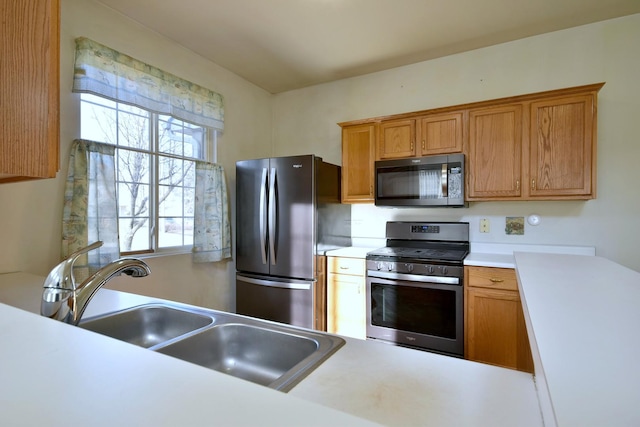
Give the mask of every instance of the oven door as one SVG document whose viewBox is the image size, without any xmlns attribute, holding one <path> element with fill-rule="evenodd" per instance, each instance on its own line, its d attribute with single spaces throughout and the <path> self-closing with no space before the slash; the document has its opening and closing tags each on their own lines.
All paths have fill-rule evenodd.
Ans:
<svg viewBox="0 0 640 427">
<path fill-rule="evenodd" d="M 396 344 L 464 357 L 463 302 L 463 291 L 462 280 L 455 279 L 458 284 L 434 283 L 438 278 L 404 274 L 382 273 L 385 277 L 376 277 L 377 271 L 367 271 L 367 338 L 378 339 Z M 442 278 L 449 281 L 453 278 Z"/>
</svg>

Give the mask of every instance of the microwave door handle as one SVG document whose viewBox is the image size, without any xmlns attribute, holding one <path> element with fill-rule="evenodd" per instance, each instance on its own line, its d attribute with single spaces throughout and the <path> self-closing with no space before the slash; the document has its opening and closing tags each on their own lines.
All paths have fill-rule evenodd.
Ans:
<svg viewBox="0 0 640 427">
<path fill-rule="evenodd" d="M 260 186 L 259 207 L 259 224 L 260 242 L 262 261 L 263 264 L 267 264 L 267 254 L 266 249 L 267 231 L 266 227 L 267 217 L 267 203 L 266 199 L 267 183 L 267 168 L 263 168 L 262 173 Z"/>
<path fill-rule="evenodd" d="M 448 196 L 448 164 L 444 163 L 441 168 L 441 180 L 442 196 L 445 198 L 449 197 Z"/>
<path fill-rule="evenodd" d="M 276 265 L 276 250 L 275 245 L 277 225 L 276 222 L 277 209 L 276 192 L 276 168 L 271 168 L 270 178 L 268 219 L 269 229 L 269 242 L 271 262 L 272 265 Z"/>
</svg>

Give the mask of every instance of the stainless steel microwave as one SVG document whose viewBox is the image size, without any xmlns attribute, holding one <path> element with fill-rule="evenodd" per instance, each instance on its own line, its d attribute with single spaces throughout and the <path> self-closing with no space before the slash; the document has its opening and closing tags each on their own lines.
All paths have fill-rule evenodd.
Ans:
<svg viewBox="0 0 640 427">
<path fill-rule="evenodd" d="M 465 161 L 464 154 L 452 154 L 393 160 L 383 160 L 375 162 L 375 205 L 379 206 L 432 207 L 467 207 L 464 199 L 465 179 Z"/>
</svg>

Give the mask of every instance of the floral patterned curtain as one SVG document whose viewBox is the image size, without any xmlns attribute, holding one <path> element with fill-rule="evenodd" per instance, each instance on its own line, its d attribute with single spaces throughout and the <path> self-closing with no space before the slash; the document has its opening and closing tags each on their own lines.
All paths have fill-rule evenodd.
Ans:
<svg viewBox="0 0 640 427">
<path fill-rule="evenodd" d="M 158 113 L 170 115 L 192 123 L 213 128 L 222 131 L 224 126 L 223 96 L 217 93 L 154 67 L 84 37 L 76 39 L 76 50 L 73 91 L 91 93 L 117 101 L 135 105 Z"/>
<path fill-rule="evenodd" d="M 196 162 L 195 206 L 193 262 L 214 262 L 231 257 L 231 236 L 228 209 L 228 202 L 225 177 L 223 166 L 204 162 Z"/>
<path fill-rule="evenodd" d="M 103 246 L 80 257 L 74 265 L 74 274 L 77 280 L 82 280 L 95 272 L 101 267 L 119 258 L 118 226 L 115 175 L 114 146 L 85 140 L 75 140 L 72 145 L 65 189 L 63 213 L 62 253 L 65 258 L 70 254 L 99 240 L 103 242 Z"/>
</svg>

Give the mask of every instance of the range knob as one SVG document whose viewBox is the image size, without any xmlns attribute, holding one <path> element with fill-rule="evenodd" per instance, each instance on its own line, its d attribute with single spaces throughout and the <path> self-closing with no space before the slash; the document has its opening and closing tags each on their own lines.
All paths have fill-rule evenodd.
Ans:
<svg viewBox="0 0 640 427">
<path fill-rule="evenodd" d="M 384 265 L 382 262 L 377 262 L 376 267 L 378 271 L 383 269 Z"/>
<path fill-rule="evenodd" d="M 443 265 L 442 269 L 442 273 L 443 275 L 447 275 L 448 274 L 448 270 L 446 266 L 445 268 Z"/>
<path fill-rule="evenodd" d="M 390 261 L 387 265 L 388 271 L 393 271 L 394 267 L 394 264 L 391 262 Z"/>
<path fill-rule="evenodd" d="M 426 269 L 428 274 L 433 274 L 434 272 L 434 267 L 432 266 L 427 266 Z"/>
<path fill-rule="evenodd" d="M 406 271 L 410 273 L 411 272 L 412 272 L 414 268 L 413 264 L 407 263 L 405 265 Z"/>
</svg>

